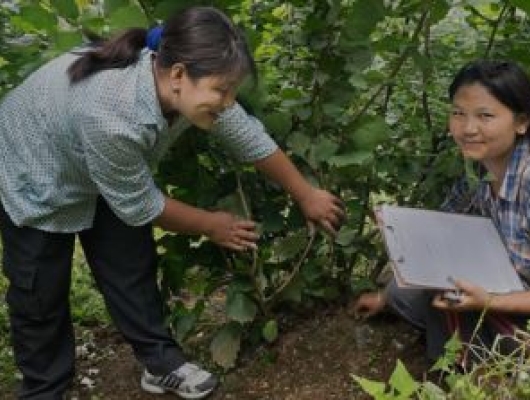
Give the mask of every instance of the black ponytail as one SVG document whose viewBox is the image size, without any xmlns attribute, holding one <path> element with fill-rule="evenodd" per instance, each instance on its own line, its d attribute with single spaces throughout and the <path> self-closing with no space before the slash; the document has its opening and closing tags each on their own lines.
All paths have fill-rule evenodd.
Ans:
<svg viewBox="0 0 530 400">
<path fill-rule="evenodd" d="M 147 30 L 140 28 L 132 28 L 119 35 L 112 38 L 106 41 L 98 40 L 92 42 L 93 48 L 85 52 L 68 68 L 68 72 L 71 83 L 76 83 L 102 70 L 118 68 L 124 68 L 138 61 L 140 52 L 145 46 Z"/>
<path fill-rule="evenodd" d="M 116 68 L 124 68 L 138 61 L 141 50 L 148 44 L 157 54 L 156 61 L 159 68 L 170 68 L 177 63 L 184 64 L 191 79 L 197 79 L 207 76 L 231 76 L 238 79 L 250 74 L 256 81 L 256 66 L 250 50 L 243 34 L 224 13 L 214 8 L 197 6 L 183 10 L 167 20 L 163 27 L 157 27 L 153 33 L 157 40 L 148 40 L 148 31 L 140 28 L 129 29 L 122 34 L 107 41 L 97 40 L 93 43 L 93 49 L 83 52 L 80 58 L 69 67 L 68 72 L 72 83 L 78 82 L 102 70 Z"/>
</svg>

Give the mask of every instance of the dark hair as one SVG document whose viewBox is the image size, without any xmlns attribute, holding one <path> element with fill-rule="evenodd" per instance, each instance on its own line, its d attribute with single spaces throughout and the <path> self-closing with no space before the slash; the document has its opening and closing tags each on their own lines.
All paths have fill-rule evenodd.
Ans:
<svg viewBox="0 0 530 400">
<path fill-rule="evenodd" d="M 256 80 L 256 66 L 243 34 L 222 12 L 212 7 L 192 7 L 180 12 L 168 19 L 164 25 L 157 54 L 157 64 L 163 68 L 168 68 L 177 63 L 185 65 L 187 72 L 191 79 L 198 79 L 202 77 L 216 75 L 220 76 L 227 75 L 238 77 L 243 77 L 249 74 Z M 85 52 L 69 67 L 68 72 L 72 83 L 78 82 L 102 70 L 116 68 L 124 68 L 136 62 L 142 49 L 146 46 L 147 29 L 133 28 L 109 40 L 94 43 L 94 48 Z"/>
<path fill-rule="evenodd" d="M 530 79 L 523 69 L 513 62 L 488 60 L 478 60 L 469 63 L 459 70 L 449 88 L 449 98 L 452 101 L 457 91 L 460 87 L 477 83 L 481 85 L 487 89 L 489 93 L 511 110 L 515 115 L 524 115 L 530 118 Z"/>
</svg>

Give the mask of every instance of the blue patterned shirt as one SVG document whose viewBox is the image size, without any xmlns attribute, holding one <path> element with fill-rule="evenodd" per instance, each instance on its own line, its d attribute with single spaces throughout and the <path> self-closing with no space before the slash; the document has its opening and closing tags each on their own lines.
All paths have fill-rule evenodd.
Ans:
<svg viewBox="0 0 530 400">
<path fill-rule="evenodd" d="M 155 185 L 152 175 L 152 170 L 175 140 L 190 124 L 181 117 L 169 128 L 159 106 L 151 64 L 151 51 L 143 50 L 138 62 L 124 69 L 113 69 L 102 71 L 74 85 L 70 84 L 66 70 L 78 55 L 67 53 L 49 62 L 33 73 L 19 86 L 6 95 L 0 104 L 0 201 L 15 224 L 53 232 L 75 232 L 91 227 L 94 216 L 97 196 L 102 195 L 116 214 L 129 225 L 141 225 L 151 221 L 162 213 L 164 205 L 164 195 Z M 256 161 L 271 154 L 278 148 L 260 122 L 249 115 L 237 103 L 219 116 L 212 132 L 238 161 Z"/>
<path fill-rule="evenodd" d="M 502 237 L 510 256 L 512 262 L 520 274 L 529 283 L 530 281 L 530 138 L 525 136 L 517 141 L 516 146 L 511 156 L 501 188 L 497 197 L 492 193 L 486 174 L 482 173 L 482 177 L 478 183 L 472 186 L 466 178 L 457 182 L 449 196 L 442 206 L 445 211 L 476 214 L 491 217 Z"/>
</svg>

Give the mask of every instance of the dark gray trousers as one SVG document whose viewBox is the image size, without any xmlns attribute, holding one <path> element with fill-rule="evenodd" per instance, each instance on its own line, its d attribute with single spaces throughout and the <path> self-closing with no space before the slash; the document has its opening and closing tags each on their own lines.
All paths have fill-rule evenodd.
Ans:
<svg viewBox="0 0 530 400">
<path fill-rule="evenodd" d="M 496 342 L 502 354 L 512 354 L 516 349 L 520 349 L 521 345 L 510 338 L 515 328 L 526 330 L 528 315 L 489 313 L 485 316 L 481 324 L 477 329 L 481 316 L 481 312 L 468 312 L 452 313 L 440 311 L 431 305 L 435 291 L 422 289 L 400 288 L 393 279 L 384 290 L 388 306 L 398 314 L 417 328 L 425 333 L 426 341 L 426 351 L 428 359 L 434 362 L 445 353 L 444 346 L 454 333 L 456 321 L 460 339 L 468 345 L 463 354 L 463 362 L 473 362 L 484 357 Z M 501 335 L 502 339 L 497 336 Z"/>
<path fill-rule="evenodd" d="M 428 290 L 407 288 L 405 289 L 399 287 L 393 278 L 385 289 L 385 295 L 388 306 L 399 315 L 425 334 L 426 338 L 426 353 L 429 360 L 434 361 L 444 353 L 444 345 L 453 333 L 449 331 L 446 319 L 446 315 L 442 312 L 437 310 L 431 306 L 434 292 Z"/>
<path fill-rule="evenodd" d="M 9 308 L 12 339 L 16 364 L 22 373 L 23 379 L 19 394 L 19 399 L 61 399 L 70 384 L 74 374 L 75 348 L 73 328 L 71 323 L 69 297 L 72 259 L 75 234 L 50 233 L 31 228 L 15 226 L 0 206 L 0 228 L 3 244 L 3 270 L 9 281 L 6 298 Z M 185 362 L 181 349 L 174 341 L 164 323 L 163 305 L 156 279 L 157 256 L 151 225 L 132 227 L 125 224 L 118 218 L 101 198 L 98 202 L 93 228 L 78 233 L 87 261 L 114 323 L 131 345 L 138 360 L 153 374 L 169 373 Z"/>
</svg>

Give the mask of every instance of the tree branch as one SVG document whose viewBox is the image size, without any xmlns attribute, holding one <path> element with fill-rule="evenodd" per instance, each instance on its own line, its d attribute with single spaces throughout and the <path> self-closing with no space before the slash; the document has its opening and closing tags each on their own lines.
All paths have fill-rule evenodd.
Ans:
<svg viewBox="0 0 530 400">
<path fill-rule="evenodd" d="M 493 47 L 496 34 L 502 21 L 510 6 L 509 2 L 505 0 L 503 6 L 503 7 L 500 12 L 498 17 L 494 23 L 492 31 L 488 41 L 488 45 L 487 45 L 485 53 L 485 56 L 487 59 Z"/>
<path fill-rule="evenodd" d="M 399 56 L 386 81 L 382 83 L 360 111 L 357 114 L 352 121 L 353 125 L 359 118 L 363 116 L 379 96 L 382 92 L 397 75 L 403 65 L 408 58 L 411 50 L 413 48 L 412 44 L 418 41 L 419 36 L 422 31 L 423 26 L 428 17 L 430 10 L 430 2 L 426 5 L 422 14 L 411 39 L 411 43 L 405 48 L 400 56 Z"/>
</svg>

